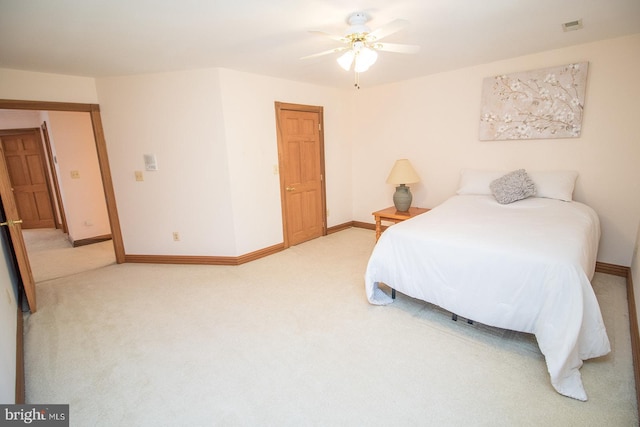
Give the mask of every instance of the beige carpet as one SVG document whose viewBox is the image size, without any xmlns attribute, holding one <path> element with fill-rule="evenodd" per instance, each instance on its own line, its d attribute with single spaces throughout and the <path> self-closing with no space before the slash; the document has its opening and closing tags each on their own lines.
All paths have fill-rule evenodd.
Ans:
<svg viewBox="0 0 640 427">
<path fill-rule="evenodd" d="M 112 240 L 73 248 L 66 234 L 58 229 L 29 229 L 23 231 L 23 235 L 34 278 L 36 283 L 56 278 L 63 277 L 116 263 Z"/>
<path fill-rule="evenodd" d="M 308 242 L 271 256 L 237 267 L 130 264 L 111 265 L 37 283 L 39 311 L 25 318 L 26 392 L 28 403 L 69 403 L 72 426 L 535 426 L 638 426 L 631 357 L 625 284 L 621 278 L 597 273 L 594 283 L 614 352 L 586 363 L 581 370 L 589 402 L 580 402 L 557 394 L 551 386 L 544 361 L 532 336 L 453 321 L 447 312 L 401 295 L 393 305 L 380 307 L 367 304 L 362 276 L 375 239 L 373 231 L 353 228 Z"/>
</svg>

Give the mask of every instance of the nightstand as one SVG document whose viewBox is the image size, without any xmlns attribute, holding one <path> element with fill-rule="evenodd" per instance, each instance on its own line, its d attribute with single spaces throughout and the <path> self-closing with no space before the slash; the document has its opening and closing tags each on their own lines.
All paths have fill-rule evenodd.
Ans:
<svg viewBox="0 0 640 427">
<path fill-rule="evenodd" d="M 426 208 L 410 207 L 409 210 L 404 212 L 399 211 L 398 212 L 394 206 L 381 210 L 372 213 L 375 219 L 376 243 L 382 232 L 382 228 L 381 221 L 387 221 L 397 223 L 411 218 L 429 211 L 430 209 Z"/>
</svg>

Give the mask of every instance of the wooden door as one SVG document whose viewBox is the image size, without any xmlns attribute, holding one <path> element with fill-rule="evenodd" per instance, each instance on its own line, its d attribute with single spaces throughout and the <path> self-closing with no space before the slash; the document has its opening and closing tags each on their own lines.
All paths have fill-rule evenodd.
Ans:
<svg viewBox="0 0 640 427">
<path fill-rule="evenodd" d="M 276 103 L 278 134 L 279 168 L 283 211 L 283 224 L 286 248 L 326 234 L 326 230 L 323 141 L 322 136 L 322 108 Z"/>
<path fill-rule="evenodd" d="M 0 138 L 4 152 L 4 157 L 19 215 L 23 222 L 21 227 L 25 229 L 38 228 L 54 228 L 55 226 L 52 201 L 49 188 L 48 175 L 46 171 L 46 166 L 39 129 L 35 128 L 27 130 L 1 131 Z"/>
<path fill-rule="evenodd" d="M 28 304 L 31 312 L 36 312 L 36 299 L 35 284 L 28 258 L 25 244 L 22 233 L 22 228 L 9 177 L 7 166 L 4 157 L 4 150 L 1 143 L 0 146 L 0 176 L 0 197 L 6 218 L 2 222 L 4 226 L 8 227 L 9 235 L 15 254 L 22 283 L 27 299 Z"/>
</svg>

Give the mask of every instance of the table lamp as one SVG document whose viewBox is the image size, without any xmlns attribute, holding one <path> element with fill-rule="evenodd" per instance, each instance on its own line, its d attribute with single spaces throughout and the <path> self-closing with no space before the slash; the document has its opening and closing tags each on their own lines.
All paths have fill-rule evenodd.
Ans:
<svg viewBox="0 0 640 427">
<path fill-rule="evenodd" d="M 414 169 L 408 159 L 398 159 L 395 163 L 386 181 L 387 183 L 397 185 L 396 190 L 393 196 L 394 205 L 398 211 L 405 212 L 409 210 L 412 200 L 412 195 L 409 188 L 406 184 L 416 183 L 421 180 Z"/>
</svg>

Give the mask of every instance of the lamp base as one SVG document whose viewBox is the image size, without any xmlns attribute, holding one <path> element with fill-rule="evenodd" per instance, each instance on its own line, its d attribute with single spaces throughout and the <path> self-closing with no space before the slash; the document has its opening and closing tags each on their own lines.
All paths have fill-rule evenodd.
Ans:
<svg viewBox="0 0 640 427">
<path fill-rule="evenodd" d="M 393 198 L 394 204 L 397 210 L 401 212 L 405 212 L 409 210 L 412 200 L 412 195 L 409 188 L 404 184 L 400 184 L 396 189 L 395 194 L 394 192 Z"/>
</svg>

